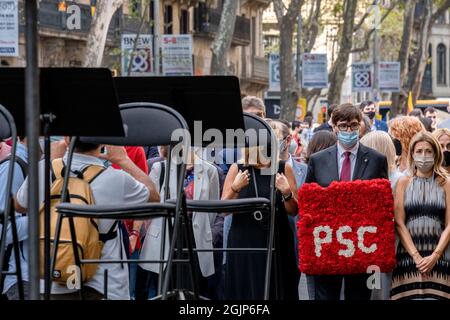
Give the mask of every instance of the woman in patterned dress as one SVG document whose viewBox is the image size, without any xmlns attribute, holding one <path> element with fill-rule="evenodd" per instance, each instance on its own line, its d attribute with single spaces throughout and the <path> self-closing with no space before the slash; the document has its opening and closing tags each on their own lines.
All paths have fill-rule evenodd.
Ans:
<svg viewBox="0 0 450 320">
<path fill-rule="evenodd" d="M 415 135 L 410 144 L 408 158 L 409 175 L 400 178 L 397 187 L 395 199 L 395 215 L 396 227 L 400 241 L 396 253 L 397 263 L 393 273 L 391 299 L 450 299 L 450 250 L 448 245 L 450 240 L 450 180 L 442 166 L 442 155 L 438 141 L 429 132 L 420 132 Z"/>
</svg>

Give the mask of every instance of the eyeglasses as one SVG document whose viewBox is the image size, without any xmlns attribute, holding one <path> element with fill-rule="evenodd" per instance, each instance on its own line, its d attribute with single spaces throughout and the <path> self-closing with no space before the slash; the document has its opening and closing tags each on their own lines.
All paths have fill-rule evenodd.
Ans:
<svg viewBox="0 0 450 320">
<path fill-rule="evenodd" d="M 349 125 L 342 123 L 343 124 L 338 124 L 337 127 L 339 130 L 340 131 L 347 131 L 349 127 L 352 130 L 350 131 L 355 131 L 359 129 L 360 128 L 360 124 L 358 123 L 353 123 Z"/>
</svg>

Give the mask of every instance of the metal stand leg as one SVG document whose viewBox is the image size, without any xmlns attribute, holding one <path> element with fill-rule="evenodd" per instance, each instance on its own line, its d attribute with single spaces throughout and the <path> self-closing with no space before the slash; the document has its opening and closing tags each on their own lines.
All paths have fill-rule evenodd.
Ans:
<svg viewBox="0 0 450 320">
<path fill-rule="evenodd" d="M 186 240 L 188 252 L 189 266 L 190 270 L 191 280 L 193 284 L 193 291 L 194 299 L 197 300 L 199 299 L 199 289 L 198 282 L 197 265 L 196 260 L 194 256 L 192 240 L 194 237 L 193 233 L 192 224 L 187 214 L 186 203 L 186 198 L 184 193 L 182 202 L 183 204 L 183 217 L 185 221 L 185 230 Z"/>
<path fill-rule="evenodd" d="M 75 264 L 78 268 L 79 272 L 80 288 L 80 292 L 79 290 L 81 300 L 84 300 L 84 295 L 83 288 L 84 290 L 83 281 L 83 275 L 82 273 L 80 259 L 78 250 L 78 246 L 76 236 L 75 227 L 73 219 L 73 217 L 69 217 L 69 223 L 71 238 L 72 246 L 74 255 L 75 263 Z"/>
<path fill-rule="evenodd" d="M 16 269 L 15 272 L 17 277 L 17 281 L 19 292 L 19 298 L 20 300 L 24 300 L 24 291 L 22 274 L 20 258 L 20 248 L 18 236 L 14 210 L 10 210 L 10 218 L 12 230 L 13 243 L 14 253 L 14 257 L 16 265 Z M 11 198 L 11 202 L 13 201 Z"/>
</svg>

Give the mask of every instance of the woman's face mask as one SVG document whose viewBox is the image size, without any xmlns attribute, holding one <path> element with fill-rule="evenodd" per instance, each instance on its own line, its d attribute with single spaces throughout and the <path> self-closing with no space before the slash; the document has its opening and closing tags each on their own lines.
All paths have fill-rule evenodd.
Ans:
<svg viewBox="0 0 450 320">
<path fill-rule="evenodd" d="M 288 146 L 287 145 L 287 138 L 289 137 L 285 137 L 285 138 L 278 140 L 279 148 L 279 152 L 282 153 L 285 151 Z"/>
<path fill-rule="evenodd" d="M 433 169 L 435 160 L 435 155 L 432 146 L 427 141 L 421 141 L 416 144 L 414 148 L 413 157 L 414 163 L 417 169 L 423 173 L 429 173 Z"/>
<path fill-rule="evenodd" d="M 426 156 L 414 155 L 414 162 L 418 170 L 419 170 L 424 173 L 428 173 L 429 172 L 433 169 L 434 165 L 434 157 L 432 156 Z"/>
</svg>

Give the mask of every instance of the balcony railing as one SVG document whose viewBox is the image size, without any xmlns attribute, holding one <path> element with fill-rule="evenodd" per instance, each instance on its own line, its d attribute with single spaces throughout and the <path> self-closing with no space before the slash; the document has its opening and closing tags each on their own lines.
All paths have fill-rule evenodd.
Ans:
<svg viewBox="0 0 450 320">
<path fill-rule="evenodd" d="M 91 11 L 90 6 L 79 4 L 75 4 L 80 8 L 81 20 L 81 29 L 76 30 L 69 30 L 67 27 L 67 19 L 71 16 L 65 12 L 58 11 L 58 0 L 45 0 L 40 2 L 39 7 L 39 11 L 38 15 L 39 21 L 39 26 L 42 28 L 48 28 L 60 32 L 69 31 L 83 33 L 88 33 L 90 29 L 91 21 Z M 73 3 L 67 1 L 67 6 L 69 6 Z"/>
<path fill-rule="evenodd" d="M 39 2 L 38 23 L 40 30 L 46 29 L 45 30 L 50 31 L 77 35 L 80 36 L 87 36 L 90 30 L 92 19 L 90 6 L 69 1 L 66 2 L 68 7 L 73 4 L 76 4 L 80 9 L 81 28 L 72 30 L 68 29 L 67 24 L 67 20 L 71 15 L 67 13 L 58 11 L 58 0 L 42 0 Z M 123 14 L 121 10 L 118 10 L 114 15 L 111 20 L 108 31 L 108 39 L 112 41 L 119 32 L 137 33 L 140 23 L 139 19 L 130 17 Z M 20 31 L 23 32 L 25 23 L 23 4 L 23 0 L 20 4 Z M 149 25 L 144 25 L 142 29 L 142 33 L 148 33 L 150 29 Z"/>
<path fill-rule="evenodd" d="M 140 19 L 125 15 L 122 15 L 121 19 L 117 19 L 121 21 L 121 25 L 120 29 L 122 32 L 129 33 L 137 33 L 141 24 L 141 23 Z M 144 22 L 140 33 L 142 34 L 146 34 L 153 33 L 150 24 Z M 117 18 L 119 18 L 119 15 L 117 15 Z"/>
<path fill-rule="evenodd" d="M 206 35 L 204 36 L 214 37 L 218 30 L 220 22 L 221 14 L 221 10 L 217 9 L 208 8 L 203 10 L 196 9 L 194 17 L 194 28 L 196 33 L 200 35 Z M 232 43 L 240 45 L 246 45 L 250 44 L 251 37 L 250 30 L 250 21 L 248 18 L 237 16 L 232 40 Z"/>
</svg>

